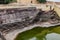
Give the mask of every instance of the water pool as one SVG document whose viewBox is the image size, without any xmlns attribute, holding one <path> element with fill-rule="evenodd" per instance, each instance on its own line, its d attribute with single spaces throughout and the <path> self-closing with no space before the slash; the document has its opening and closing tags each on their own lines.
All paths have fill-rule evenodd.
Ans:
<svg viewBox="0 0 60 40">
<path fill-rule="evenodd" d="M 17 40 L 60 40 L 60 26 L 55 26 L 53 27 L 48 27 L 50 28 L 43 27 L 45 28 L 41 27 L 37 27 L 27 31 L 21 33 L 17 35 L 18 36 L 14 39 Z"/>
</svg>

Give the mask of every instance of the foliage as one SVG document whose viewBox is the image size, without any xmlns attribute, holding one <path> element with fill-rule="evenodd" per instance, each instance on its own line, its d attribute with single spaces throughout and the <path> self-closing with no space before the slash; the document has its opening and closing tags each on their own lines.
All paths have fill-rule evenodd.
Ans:
<svg viewBox="0 0 60 40">
<path fill-rule="evenodd" d="M 47 1 L 45 0 L 36 0 L 41 3 L 45 3 Z"/>
<path fill-rule="evenodd" d="M 0 0 L 0 4 L 7 4 L 12 2 L 14 0 Z"/>
<path fill-rule="evenodd" d="M 53 33 L 60 34 L 60 26 L 52 26 L 50 27 L 37 27 L 30 30 L 28 30 L 18 34 L 15 39 L 16 40 L 34 40 L 32 39 L 37 40 L 46 40 L 47 38 L 46 39 L 47 34 Z"/>
</svg>

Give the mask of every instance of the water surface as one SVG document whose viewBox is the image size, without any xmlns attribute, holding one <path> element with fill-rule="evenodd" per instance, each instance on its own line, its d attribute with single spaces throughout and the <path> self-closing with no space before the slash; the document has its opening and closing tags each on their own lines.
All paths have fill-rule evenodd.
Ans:
<svg viewBox="0 0 60 40">
<path fill-rule="evenodd" d="M 37 27 L 27 31 L 21 33 L 17 35 L 18 36 L 14 39 L 17 40 L 60 40 L 60 26 L 57 26 L 53 27 L 45 28 L 41 27 Z"/>
</svg>

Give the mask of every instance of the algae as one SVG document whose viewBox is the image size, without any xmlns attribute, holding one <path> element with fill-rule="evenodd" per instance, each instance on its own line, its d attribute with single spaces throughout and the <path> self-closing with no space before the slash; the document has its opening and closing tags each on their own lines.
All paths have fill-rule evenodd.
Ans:
<svg viewBox="0 0 60 40">
<path fill-rule="evenodd" d="M 15 40 L 50 40 L 53 39 L 53 38 L 50 39 L 47 39 L 47 37 L 46 37 L 47 35 L 52 33 L 60 34 L 60 26 L 52 26 L 52 27 L 48 27 L 47 29 L 46 27 L 43 28 L 43 27 L 37 27 L 30 30 L 18 34 L 17 37 L 15 38 Z M 54 40 L 59 40 L 59 39 L 57 39 L 57 36 L 56 36 L 56 39 L 54 38 Z M 52 37 L 55 37 L 55 36 L 52 35 Z M 59 38 L 60 38 L 60 37 Z"/>
</svg>

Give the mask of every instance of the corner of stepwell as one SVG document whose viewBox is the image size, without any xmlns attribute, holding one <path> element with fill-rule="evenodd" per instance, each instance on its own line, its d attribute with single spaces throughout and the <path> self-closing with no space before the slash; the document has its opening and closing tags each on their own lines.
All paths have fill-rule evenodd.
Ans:
<svg viewBox="0 0 60 40">
<path fill-rule="evenodd" d="M 22 4 L 22 2 L 24 0 L 19 1 L 19 0 L 16 1 L 19 3 L 12 3 L 5 5 L 0 5 L 0 36 L 2 40 L 8 40 L 8 37 L 6 37 L 7 33 L 8 35 L 9 33 L 19 29 L 22 30 L 24 30 L 24 28 L 32 28 L 35 26 L 45 27 L 49 27 L 53 26 L 60 25 L 60 6 L 55 3 L 51 4 L 48 2 L 45 4 L 40 4 L 37 2 L 35 1 L 37 0 L 33 1 L 33 4 L 30 3 L 31 0 L 27 1 L 26 2 L 24 5 L 25 0 Z M 29 1 L 29 4 L 26 4 L 28 3 Z M 21 4 L 19 4 L 20 2 Z M 28 30 L 29 29 L 27 29 L 27 30 Z M 21 31 L 20 30 L 20 32 L 21 32 Z M 17 31 L 17 33 L 18 33 L 18 32 Z M 16 36 L 16 35 L 15 34 L 15 36 Z M 12 39 L 11 38 L 11 40 L 12 40 Z"/>
</svg>

